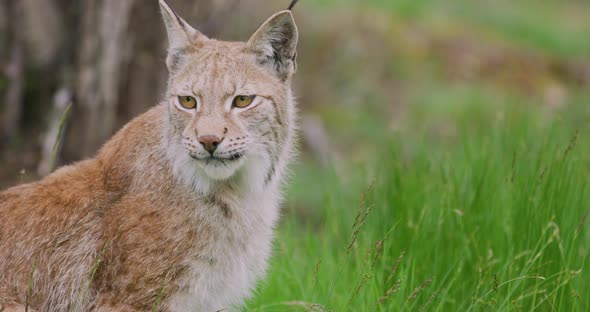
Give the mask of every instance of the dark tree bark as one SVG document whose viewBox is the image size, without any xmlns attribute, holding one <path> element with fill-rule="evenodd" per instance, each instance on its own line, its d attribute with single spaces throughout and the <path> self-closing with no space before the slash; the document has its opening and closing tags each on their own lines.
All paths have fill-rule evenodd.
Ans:
<svg viewBox="0 0 590 312">
<path fill-rule="evenodd" d="M 7 60 L 2 65 L 3 75 L 5 80 L 5 84 L 3 97 L 2 134 L 0 138 L 3 141 L 8 138 L 15 136 L 19 128 L 22 114 L 22 108 L 24 85 L 24 68 L 23 43 L 21 34 L 15 30 L 16 26 L 7 21 L 4 26 L 6 34 L 5 39 L 8 43 L 2 51 L 3 59 Z M 4 2 L 2 6 L 2 11 L 5 12 L 4 16 L 21 17 L 17 4 L 9 2 Z"/>
<path fill-rule="evenodd" d="M 81 35 L 78 46 L 79 52 L 78 62 L 76 70 L 77 78 L 74 85 L 75 91 L 75 108 L 66 146 L 71 158 L 76 159 L 92 155 L 97 149 L 112 133 L 116 125 L 117 109 L 120 99 L 119 87 L 123 81 L 126 67 L 129 57 L 127 51 L 133 38 L 127 27 L 135 0 L 83 0 L 81 4 L 81 14 L 80 23 Z"/>
<path fill-rule="evenodd" d="M 72 161 L 93 155 L 102 144 L 118 129 L 131 118 L 145 111 L 158 103 L 166 83 L 165 53 L 167 42 L 157 1 L 121 0 L 83 0 L 81 7 L 81 31 L 77 69 L 77 79 L 75 83 L 75 105 L 63 155 L 65 161 Z M 172 0 L 168 2 L 189 21 L 209 21 L 212 16 L 223 14 L 235 0 L 218 1 L 206 0 Z M 207 22 L 194 24 L 210 25 L 205 31 L 211 34 L 216 33 L 216 25 Z"/>
</svg>

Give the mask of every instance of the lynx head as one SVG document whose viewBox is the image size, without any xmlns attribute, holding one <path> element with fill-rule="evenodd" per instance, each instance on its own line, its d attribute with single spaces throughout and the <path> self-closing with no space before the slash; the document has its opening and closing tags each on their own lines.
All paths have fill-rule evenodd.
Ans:
<svg viewBox="0 0 590 312">
<path fill-rule="evenodd" d="M 169 7 L 164 1 L 159 1 L 169 37 L 169 48 L 166 62 L 169 72 L 169 79 L 165 102 L 169 112 L 169 123 L 168 135 L 173 167 L 191 183 L 200 184 L 202 179 L 213 181 L 225 181 L 241 175 L 257 175 L 260 181 L 268 183 L 281 170 L 289 154 L 293 139 L 294 107 L 291 91 L 291 80 L 296 68 L 296 49 L 298 33 L 291 11 L 281 11 L 269 18 L 252 36 L 247 42 L 226 42 L 210 39 L 192 27 Z"/>
</svg>

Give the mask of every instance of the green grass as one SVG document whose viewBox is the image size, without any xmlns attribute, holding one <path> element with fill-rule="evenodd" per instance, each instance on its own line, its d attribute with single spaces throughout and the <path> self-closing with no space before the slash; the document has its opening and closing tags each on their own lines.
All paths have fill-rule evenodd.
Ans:
<svg viewBox="0 0 590 312">
<path fill-rule="evenodd" d="M 271 272 L 247 308 L 252 311 L 396 311 L 400 310 L 459 311 L 513 310 L 518 311 L 588 311 L 590 307 L 590 267 L 588 256 L 590 241 L 590 217 L 586 218 L 590 208 L 590 132 L 583 118 L 574 119 L 569 113 L 550 113 L 518 96 L 502 95 L 473 86 L 440 86 L 440 90 L 431 87 L 431 95 L 416 95 L 408 115 L 394 131 L 376 117 L 368 134 L 363 122 L 367 118 L 360 113 L 355 120 L 346 113 L 339 117 L 348 120 L 348 131 L 364 142 L 348 152 L 346 160 L 329 168 L 322 168 L 305 161 L 297 167 L 289 192 L 288 204 L 279 229 Z M 572 107 L 587 106 L 588 97 L 581 97 Z M 397 261 L 400 267 L 390 274 Z"/>
<path fill-rule="evenodd" d="M 295 168 L 282 221 L 279 226 L 270 273 L 246 308 L 251 311 L 590 311 L 590 162 L 589 91 L 562 80 L 566 95 L 562 108 L 547 108 L 543 102 L 543 86 L 528 92 L 480 80 L 450 82 L 432 66 L 433 58 L 379 60 L 393 70 L 400 81 L 403 99 L 401 109 L 390 110 L 373 90 L 363 90 L 374 96 L 357 105 L 339 105 L 337 96 L 347 99 L 347 90 L 357 90 L 356 79 L 351 79 L 351 85 L 335 96 L 335 105 L 319 105 L 314 108 L 324 121 L 339 155 L 329 167 L 322 167 L 306 158 Z M 504 1 L 370 0 L 370 5 L 391 11 L 392 20 L 400 18 L 420 28 L 452 33 L 466 31 L 483 41 L 498 40 L 509 46 L 522 47 L 533 54 L 551 55 L 561 60 L 590 53 L 588 40 L 590 8 L 584 1 Z M 356 5 L 365 10 L 368 2 L 322 0 L 317 5 L 327 12 L 336 6 Z M 341 65 L 342 74 L 357 72 Z"/>
</svg>

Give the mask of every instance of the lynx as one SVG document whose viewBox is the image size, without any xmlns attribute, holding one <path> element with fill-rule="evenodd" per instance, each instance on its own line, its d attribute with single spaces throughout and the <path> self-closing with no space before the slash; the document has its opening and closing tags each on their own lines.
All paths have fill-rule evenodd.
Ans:
<svg viewBox="0 0 590 312">
<path fill-rule="evenodd" d="M 274 229 L 277 222 L 286 168 L 294 152 L 296 109 L 290 85 L 296 68 L 297 27 L 289 10 L 278 12 L 267 20 L 247 42 L 222 42 L 207 37 L 192 27 L 164 2 L 159 0 L 169 40 L 169 47 L 166 62 L 169 72 L 168 86 L 162 101 L 147 112 L 128 123 L 102 147 L 95 158 L 64 167 L 38 182 L 14 187 L 0 193 L 0 304 L 7 311 L 24 311 L 25 305 L 36 311 L 211 311 L 239 309 L 265 272 L 271 251 Z"/>
</svg>

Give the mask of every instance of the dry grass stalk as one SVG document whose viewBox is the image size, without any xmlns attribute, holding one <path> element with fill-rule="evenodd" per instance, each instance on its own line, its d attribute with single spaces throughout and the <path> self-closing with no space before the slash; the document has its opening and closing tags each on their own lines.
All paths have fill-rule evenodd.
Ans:
<svg viewBox="0 0 590 312">
<path fill-rule="evenodd" d="M 381 297 L 379 299 L 377 303 L 377 304 L 381 304 L 385 302 L 388 298 L 399 290 L 399 286 L 401 285 L 401 279 L 398 279 L 390 289 Z"/>
<path fill-rule="evenodd" d="M 578 225 L 575 233 L 575 237 L 577 237 L 582 229 L 585 222 L 587 218 L 590 213 L 590 206 L 586 211 L 584 215 L 580 221 Z"/>
<path fill-rule="evenodd" d="M 372 263 L 371 267 L 374 268 L 378 259 L 382 253 L 383 249 L 383 240 L 379 240 L 375 245 L 375 254 Z"/>
<path fill-rule="evenodd" d="M 319 272 L 322 260 L 319 258 L 316 263 L 313 277 L 313 281 L 314 285 L 317 283 L 318 279 Z"/>
<path fill-rule="evenodd" d="M 494 273 L 493 278 L 494 282 L 493 289 L 496 293 L 497 292 L 498 286 L 499 285 L 497 275 L 495 274 Z"/>
<path fill-rule="evenodd" d="M 551 311 L 557 311 L 553 303 L 547 295 L 545 295 L 544 298 L 545 301 L 548 302 L 549 306 L 551 307 Z"/>
<path fill-rule="evenodd" d="M 287 301 L 289 302 L 285 302 L 279 303 L 286 306 L 294 306 L 305 307 L 307 312 L 308 311 L 313 311 L 326 312 L 331 311 L 324 306 L 320 304 L 301 301 Z"/>
<path fill-rule="evenodd" d="M 537 185 L 540 184 L 540 183 L 543 179 L 546 173 L 547 169 L 547 167 L 544 167 L 540 174 L 538 178 L 538 182 Z"/>
<path fill-rule="evenodd" d="M 516 150 L 513 154 L 512 161 L 511 170 L 512 172 L 510 180 L 511 183 L 514 183 L 515 179 L 516 171 Z"/>
<path fill-rule="evenodd" d="M 349 301 L 349 303 L 353 301 L 353 300 L 358 294 L 364 285 L 366 285 L 366 284 L 371 277 L 369 274 L 364 274 L 363 278 L 360 282 L 358 286 L 352 295 Z"/>
<path fill-rule="evenodd" d="M 568 156 L 575 146 L 579 135 L 579 130 L 576 130 L 576 131 L 569 144 L 565 151 L 562 159 L 564 160 Z"/>
<path fill-rule="evenodd" d="M 432 278 L 430 278 L 425 281 L 425 282 L 415 289 L 414 290 L 407 300 L 408 302 L 416 298 L 417 295 L 430 284 L 432 283 Z"/>
<path fill-rule="evenodd" d="M 323 306 L 315 303 L 311 305 L 307 311 L 310 312 L 329 312 L 330 310 Z"/>
<path fill-rule="evenodd" d="M 440 291 L 440 289 L 439 289 L 433 293 L 428 299 L 424 305 L 424 306 L 420 308 L 420 311 L 426 311 L 427 307 L 431 304 L 434 299 L 438 294 Z"/>
<path fill-rule="evenodd" d="M 351 241 L 347 249 L 347 254 L 349 254 L 356 242 L 359 234 L 362 229 L 373 206 L 369 206 L 365 212 L 360 222 L 357 227 L 354 231 L 352 236 Z"/>
<path fill-rule="evenodd" d="M 367 194 L 371 191 L 374 185 L 375 181 L 374 179 L 373 179 L 368 188 L 362 195 L 359 205 L 356 217 L 352 227 L 354 229 L 356 228 L 360 220 L 361 215 L 362 215 L 364 203 L 365 203 Z"/>
<path fill-rule="evenodd" d="M 401 261 L 405 255 L 405 250 L 401 252 L 398 258 L 395 263 L 390 272 L 390 274 L 387 279 L 386 282 L 389 282 L 394 276 L 401 262 Z"/>
<path fill-rule="evenodd" d="M 374 253 L 380 240 L 379 240 L 374 243 L 369 250 L 366 255 L 366 261 L 369 261 Z"/>
</svg>

